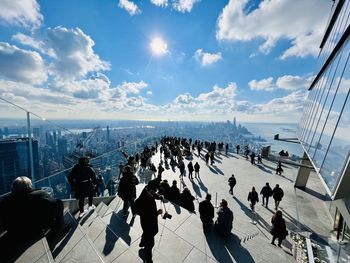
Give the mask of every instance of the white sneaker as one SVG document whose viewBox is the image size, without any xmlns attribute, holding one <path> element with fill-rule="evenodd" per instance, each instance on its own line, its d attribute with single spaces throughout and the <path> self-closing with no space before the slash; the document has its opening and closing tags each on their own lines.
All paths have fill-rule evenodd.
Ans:
<svg viewBox="0 0 350 263">
<path fill-rule="evenodd" d="M 84 209 L 84 212 L 80 212 L 79 217 L 80 218 L 81 218 L 85 215 L 86 211 Z"/>
<path fill-rule="evenodd" d="M 94 205 L 90 206 L 89 206 L 88 210 L 91 211 L 89 210 L 93 210 L 97 207 Z"/>
</svg>

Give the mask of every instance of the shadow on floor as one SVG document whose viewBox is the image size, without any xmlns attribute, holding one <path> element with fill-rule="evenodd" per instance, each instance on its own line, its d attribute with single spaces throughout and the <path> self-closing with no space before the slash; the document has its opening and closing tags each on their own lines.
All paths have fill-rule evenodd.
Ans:
<svg viewBox="0 0 350 263">
<path fill-rule="evenodd" d="M 227 237 L 223 237 L 219 235 L 215 232 L 213 228 L 203 230 L 211 253 L 215 259 L 219 262 L 224 262 L 251 263 L 255 262 L 249 252 L 245 248 L 240 245 L 240 241 L 238 237 L 232 233 Z"/>
<path fill-rule="evenodd" d="M 260 164 L 255 165 L 261 170 L 264 172 L 271 174 L 272 174 L 272 171 L 268 169 L 266 169 L 264 165 Z"/>
</svg>

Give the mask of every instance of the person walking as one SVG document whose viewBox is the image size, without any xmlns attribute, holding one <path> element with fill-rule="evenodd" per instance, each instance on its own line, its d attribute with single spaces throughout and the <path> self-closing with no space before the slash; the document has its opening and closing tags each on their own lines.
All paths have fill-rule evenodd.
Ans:
<svg viewBox="0 0 350 263">
<path fill-rule="evenodd" d="M 182 159 L 180 162 L 179 160 L 179 166 L 180 174 L 179 178 L 181 178 L 182 179 L 185 174 L 185 165 Z"/>
<path fill-rule="evenodd" d="M 228 180 L 229 188 L 230 186 L 229 192 L 232 196 L 233 194 L 233 189 L 236 184 L 236 177 L 235 179 L 234 174 L 232 174 L 230 178 Z"/>
<path fill-rule="evenodd" d="M 157 177 L 160 182 L 162 179 L 162 174 L 164 171 L 164 169 L 162 165 L 160 164 L 162 163 L 159 163 L 158 170 L 158 177 Z"/>
<path fill-rule="evenodd" d="M 208 166 L 210 155 L 208 151 L 205 155 L 206 166 L 207 164 Z"/>
<path fill-rule="evenodd" d="M 101 175 L 99 175 L 97 179 L 97 184 L 96 188 L 97 196 L 104 196 L 104 191 L 106 188 L 106 187 L 103 176 Z"/>
<path fill-rule="evenodd" d="M 194 168 L 191 160 L 188 165 L 189 177 L 190 180 L 193 180 L 193 174 Z"/>
<path fill-rule="evenodd" d="M 280 202 L 282 199 L 284 195 L 284 194 L 283 190 L 279 187 L 279 184 L 276 184 L 275 188 L 272 191 L 272 195 L 275 201 L 275 210 L 279 210 L 278 209 Z"/>
<path fill-rule="evenodd" d="M 228 143 L 226 143 L 225 148 L 225 153 L 227 156 L 229 147 Z"/>
<path fill-rule="evenodd" d="M 268 181 L 265 186 L 261 189 L 260 193 L 262 196 L 262 203 L 263 207 L 265 205 L 267 209 L 268 207 L 269 197 L 272 196 L 272 191 L 271 186 L 270 188 Z"/>
<path fill-rule="evenodd" d="M 283 170 L 282 165 L 283 164 L 279 161 L 276 168 L 276 174 L 281 175 L 282 175 Z"/>
<path fill-rule="evenodd" d="M 180 203 L 180 191 L 178 187 L 177 186 L 177 181 L 175 180 L 173 180 L 172 185 L 169 190 L 168 200 L 171 202 L 179 205 Z"/>
<path fill-rule="evenodd" d="M 139 247 L 144 247 L 144 261 L 148 263 L 152 262 L 152 250 L 155 243 L 154 238 L 158 231 L 158 215 L 161 215 L 163 213 L 162 209 L 158 209 L 156 204 L 155 199 L 163 200 L 163 196 L 159 195 L 156 193 L 159 187 L 159 181 L 156 179 L 150 181 L 144 188 L 139 197 L 135 202 L 135 211 L 140 217 L 140 221 L 143 232 L 141 238 L 140 242 Z"/>
<path fill-rule="evenodd" d="M 194 166 L 195 173 L 195 177 L 196 179 L 198 175 L 198 179 L 200 179 L 199 170 L 200 172 L 200 166 L 197 161 Z"/>
<path fill-rule="evenodd" d="M 282 213 L 279 209 L 273 216 L 271 220 L 272 226 L 271 231 L 270 231 L 273 237 L 272 238 L 271 244 L 274 245 L 275 245 L 275 240 L 278 239 L 278 246 L 281 247 L 282 242 L 286 237 L 288 234 L 288 230 L 287 232 L 285 221 L 282 216 Z"/>
<path fill-rule="evenodd" d="M 96 175 L 93 169 L 89 164 L 89 157 L 80 157 L 78 163 L 73 168 L 67 178 L 73 192 L 75 192 L 75 196 L 78 200 L 79 212 L 80 210 L 79 218 L 83 217 L 86 211 L 84 211 L 84 203 L 85 197 L 88 197 L 88 201 L 89 209 L 93 209 L 96 207 L 92 204 L 95 191 L 95 187 L 97 183 Z"/>
<path fill-rule="evenodd" d="M 212 151 L 210 153 L 210 161 L 212 166 L 215 162 L 215 157 L 214 153 L 216 152 Z"/>
<path fill-rule="evenodd" d="M 214 208 L 211 202 L 211 194 L 208 193 L 206 196 L 205 200 L 201 201 L 199 204 L 199 210 L 200 218 L 202 222 L 204 228 L 206 228 L 212 225 L 214 216 Z"/>
<path fill-rule="evenodd" d="M 256 224 L 256 219 L 255 221 L 256 215 L 255 208 L 255 204 L 259 202 L 259 199 L 258 194 L 255 189 L 255 187 L 252 187 L 252 191 L 248 193 L 248 201 L 250 201 L 250 205 L 252 212 L 251 223 Z"/>
<path fill-rule="evenodd" d="M 129 205 L 131 206 L 132 216 L 135 217 L 136 215 L 134 209 L 134 201 L 136 197 L 136 187 L 139 183 L 139 181 L 136 176 L 132 173 L 131 168 L 128 164 L 124 169 L 124 171 L 119 183 L 118 194 L 119 197 L 124 201 L 123 208 L 123 216 L 127 218 L 127 213 Z"/>
<path fill-rule="evenodd" d="M 233 222 L 233 213 L 228 207 L 227 201 L 224 199 L 222 199 L 221 203 L 220 201 L 220 206 L 217 212 L 217 216 L 218 215 L 216 222 L 215 220 L 215 229 L 219 234 L 224 236 L 227 237 L 231 233 Z"/>
</svg>

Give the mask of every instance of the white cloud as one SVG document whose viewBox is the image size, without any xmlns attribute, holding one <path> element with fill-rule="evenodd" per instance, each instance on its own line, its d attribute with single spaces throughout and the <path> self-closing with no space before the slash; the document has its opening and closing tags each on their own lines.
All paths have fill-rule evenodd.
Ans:
<svg viewBox="0 0 350 263">
<path fill-rule="evenodd" d="M 146 94 L 149 98 L 150 97 L 153 95 L 153 92 L 151 91 L 147 91 Z"/>
<path fill-rule="evenodd" d="M 120 86 L 119 84 L 118 89 L 126 94 L 139 94 L 141 90 L 149 86 L 148 85 L 148 84 L 143 81 L 139 81 L 141 82 L 123 82 Z"/>
<path fill-rule="evenodd" d="M 253 80 L 248 83 L 249 86 L 251 90 L 259 90 L 272 91 L 277 89 L 292 90 L 297 90 L 303 88 L 308 88 L 311 82 L 311 78 L 310 77 L 304 78 L 304 77 L 288 75 L 283 75 L 285 76 L 280 77 L 274 82 L 272 77 L 271 77 L 257 81 L 258 80 Z"/>
<path fill-rule="evenodd" d="M 201 0 L 174 0 L 172 5 L 175 10 L 183 13 L 187 12 L 191 12 L 192 9 L 195 3 L 199 2 Z"/>
<path fill-rule="evenodd" d="M 1 0 L 0 17 L 0 22 L 7 24 L 13 25 L 17 25 L 25 27 L 37 28 L 41 25 L 43 18 L 42 14 L 40 12 L 40 7 L 36 0 Z"/>
<path fill-rule="evenodd" d="M 45 64 L 40 54 L 34 51 L 29 51 L 21 49 L 13 45 L 7 44 L 9 43 L 0 42 L 0 77 L 9 80 L 17 81 L 22 82 L 27 82 L 33 84 L 41 84 L 47 80 L 47 72 Z"/>
<path fill-rule="evenodd" d="M 119 2 L 118 6 L 123 9 L 125 9 L 131 16 L 142 13 L 141 12 L 141 11 L 137 5 L 134 2 L 126 0 L 119 0 Z"/>
<path fill-rule="evenodd" d="M 202 51 L 202 49 L 198 49 L 197 51 L 196 49 L 194 56 L 196 59 L 196 60 L 200 62 L 202 66 L 208 66 L 217 62 L 221 60 L 222 58 L 221 52 L 215 53 L 207 53 Z"/>
<path fill-rule="evenodd" d="M 283 39 L 291 40 L 291 47 L 284 52 L 280 57 L 283 59 L 293 56 L 302 57 L 309 55 L 317 56 L 319 44 L 326 25 L 327 19 L 325 19 L 331 10 L 332 1 L 314 0 L 296 0 L 292 1 L 286 0 L 277 0 L 261 1 L 259 5 L 256 9 L 249 11 L 245 11 L 250 0 L 231 0 L 224 8 L 217 21 L 217 31 L 216 35 L 218 40 L 241 41 L 250 41 L 256 39 L 263 39 L 264 43 L 259 48 L 260 52 L 267 53 L 275 46 L 277 41 Z M 313 11 L 317 5 L 317 13 Z"/>
<path fill-rule="evenodd" d="M 166 7 L 168 4 L 168 0 L 151 0 L 151 3 L 157 6 L 162 7 Z"/>
</svg>

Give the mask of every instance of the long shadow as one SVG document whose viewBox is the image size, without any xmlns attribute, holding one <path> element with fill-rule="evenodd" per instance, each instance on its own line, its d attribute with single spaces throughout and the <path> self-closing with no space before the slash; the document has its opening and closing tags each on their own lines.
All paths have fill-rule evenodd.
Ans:
<svg viewBox="0 0 350 263">
<path fill-rule="evenodd" d="M 223 175 L 224 175 L 224 174 L 221 169 L 220 169 L 215 165 L 211 166 L 214 167 L 215 171 L 220 174 Z"/>
<path fill-rule="evenodd" d="M 272 171 L 268 169 L 266 169 L 263 165 L 257 164 L 256 166 L 261 170 L 264 172 L 271 174 L 272 174 Z"/>
<path fill-rule="evenodd" d="M 251 218 L 252 214 L 252 212 L 250 208 L 249 208 L 244 204 L 235 196 L 233 196 L 233 200 L 234 198 L 238 204 L 239 204 L 242 211 L 250 218 Z"/>
<path fill-rule="evenodd" d="M 213 168 L 211 167 L 213 166 L 208 166 L 211 172 L 216 173 L 214 174 L 218 174 L 218 172 Z"/>
<path fill-rule="evenodd" d="M 283 175 L 278 175 L 281 177 L 293 183 L 294 181 L 291 179 Z"/>
<path fill-rule="evenodd" d="M 223 262 L 227 263 L 231 262 L 244 263 L 253 263 L 255 262 L 249 252 L 245 248 L 240 245 L 240 241 L 238 237 L 232 233 L 227 237 L 223 237 L 216 233 L 213 228 L 203 230 L 210 250 L 215 259 L 219 262 Z"/>
<path fill-rule="evenodd" d="M 192 187 L 194 191 L 198 197 L 202 198 L 202 195 L 199 187 L 192 179 L 191 181 Z"/>
<path fill-rule="evenodd" d="M 130 225 L 125 222 L 121 221 L 122 220 L 118 217 L 122 215 L 122 211 L 119 211 L 118 214 L 113 213 L 112 218 L 111 216 L 110 221 L 105 230 L 106 234 L 105 237 L 106 241 L 102 252 L 103 252 L 104 255 L 109 255 L 113 250 L 115 246 L 115 245 L 119 238 L 123 239 L 130 247 L 131 242 L 131 238 L 129 234 L 130 230 Z"/>
<path fill-rule="evenodd" d="M 263 219 L 258 213 L 256 213 L 256 217 L 255 217 L 258 224 L 262 227 L 268 231 L 270 231 L 271 226 L 270 225 L 270 224 Z"/>
<path fill-rule="evenodd" d="M 208 189 L 203 183 L 201 180 L 198 180 L 199 185 L 203 192 L 204 191 L 206 193 L 208 193 Z"/>
<path fill-rule="evenodd" d="M 327 199 L 327 195 L 319 193 L 320 192 L 317 192 L 314 190 L 306 187 L 303 191 L 321 200 L 326 201 Z"/>
</svg>

